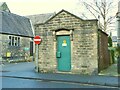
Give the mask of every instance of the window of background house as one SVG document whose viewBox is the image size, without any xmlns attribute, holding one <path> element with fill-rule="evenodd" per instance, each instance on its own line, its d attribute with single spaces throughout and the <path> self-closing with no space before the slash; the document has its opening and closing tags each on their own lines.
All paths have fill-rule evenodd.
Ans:
<svg viewBox="0 0 120 90">
<path fill-rule="evenodd" d="M 20 37 L 17 37 L 9 36 L 9 46 L 20 46 Z"/>
<path fill-rule="evenodd" d="M 9 46 L 11 46 L 11 38 L 13 37 L 9 36 Z"/>
<path fill-rule="evenodd" d="M 17 37 L 15 37 L 15 46 L 17 46 Z"/>
<path fill-rule="evenodd" d="M 12 46 L 14 46 L 14 37 L 12 37 Z"/>
<path fill-rule="evenodd" d="M 18 37 L 18 46 L 20 46 L 20 37 Z"/>
</svg>

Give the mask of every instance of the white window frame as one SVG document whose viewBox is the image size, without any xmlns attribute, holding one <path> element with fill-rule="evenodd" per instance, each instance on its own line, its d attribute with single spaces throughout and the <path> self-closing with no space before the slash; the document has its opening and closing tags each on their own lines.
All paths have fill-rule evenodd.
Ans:
<svg viewBox="0 0 120 90">
<path fill-rule="evenodd" d="M 8 36 L 10 44 L 8 45 L 11 46 L 20 46 L 20 37 L 14 36 Z M 10 39 L 10 37 L 11 37 L 11 38 Z M 14 42 L 13 43 L 13 41 L 14 41 Z"/>
</svg>

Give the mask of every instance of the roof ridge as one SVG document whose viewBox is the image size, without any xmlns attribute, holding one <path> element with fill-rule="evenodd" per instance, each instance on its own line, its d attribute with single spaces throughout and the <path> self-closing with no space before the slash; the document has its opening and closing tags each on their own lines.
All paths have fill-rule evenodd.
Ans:
<svg viewBox="0 0 120 90">
<path fill-rule="evenodd" d="M 23 18 L 27 18 L 27 17 L 19 15 L 14 13 L 10 13 L 5 11 L 0 10 L 0 12 L 13 15 L 16 16 L 22 17 Z"/>
<path fill-rule="evenodd" d="M 54 13 L 46 13 L 36 14 L 30 15 L 26 15 L 27 17 L 32 16 L 44 15 L 51 14 L 56 14 L 56 12 L 52 12 Z"/>
<path fill-rule="evenodd" d="M 25 16 L 28 18 L 32 21 L 33 24 L 43 24 L 44 23 L 53 16 L 57 14 L 54 12 L 55 13 L 51 13 L 41 14 L 33 15 Z"/>
</svg>

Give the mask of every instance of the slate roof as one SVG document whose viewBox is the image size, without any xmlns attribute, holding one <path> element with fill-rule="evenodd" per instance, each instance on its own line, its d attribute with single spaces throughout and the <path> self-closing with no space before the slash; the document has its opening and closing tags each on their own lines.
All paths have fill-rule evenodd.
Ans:
<svg viewBox="0 0 120 90">
<path fill-rule="evenodd" d="M 35 15 L 25 16 L 27 17 L 32 21 L 33 25 L 35 25 L 44 24 L 48 22 L 56 16 L 62 12 L 65 12 L 81 20 L 82 20 L 84 19 L 82 19 L 79 17 L 63 9 L 57 13 L 51 13 L 41 14 Z M 85 21 L 94 21 L 95 20 L 96 21 L 98 19 L 89 19 L 91 20 L 83 20 Z"/>
<path fill-rule="evenodd" d="M 33 25 L 38 24 L 43 24 L 57 13 L 48 13 L 44 14 L 40 14 L 34 15 L 25 16 L 31 20 Z"/>
<path fill-rule="evenodd" d="M 11 13 L 3 11 L 0 11 L 0 27 L 3 27 L 1 28 L 0 29 L 0 33 L 5 34 L 15 35 L 19 36 L 30 37 L 34 37 L 33 32 L 30 21 L 28 18 L 21 16 Z"/>
</svg>

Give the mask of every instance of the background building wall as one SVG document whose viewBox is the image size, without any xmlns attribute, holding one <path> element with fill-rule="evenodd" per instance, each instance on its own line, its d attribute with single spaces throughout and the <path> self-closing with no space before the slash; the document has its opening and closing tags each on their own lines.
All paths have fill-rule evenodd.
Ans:
<svg viewBox="0 0 120 90">
<path fill-rule="evenodd" d="M 0 44 L 1 42 L 0 46 L 1 45 L 0 47 L 2 47 L 2 55 L 1 55 L 3 59 L 4 59 L 7 60 L 5 59 L 14 60 L 19 60 L 24 59 L 22 60 L 26 59 L 29 59 L 30 57 L 30 44 L 31 38 L 17 36 L 11 35 L 0 34 L 2 38 L 1 37 Z M 19 44 L 20 42 L 19 46 L 14 44 L 15 45 L 10 46 L 9 43 L 10 41 L 9 36 L 14 37 L 19 37 L 20 39 L 20 41 Z M 6 55 L 8 54 L 6 53 L 11 53 L 10 57 Z"/>
<path fill-rule="evenodd" d="M 117 25 L 116 24 L 117 34 L 117 41 L 119 48 L 120 46 L 120 0 L 118 3 L 118 11 L 116 15 Z"/>
<path fill-rule="evenodd" d="M 117 18 L 117 41 L 119 47 L 120 45 L 120 16 L 118 17 Z"/>
</svg>

